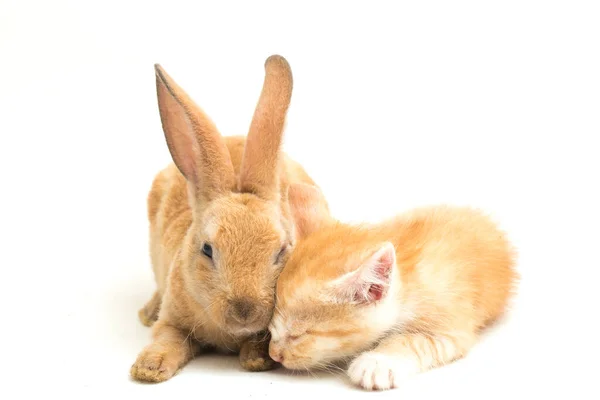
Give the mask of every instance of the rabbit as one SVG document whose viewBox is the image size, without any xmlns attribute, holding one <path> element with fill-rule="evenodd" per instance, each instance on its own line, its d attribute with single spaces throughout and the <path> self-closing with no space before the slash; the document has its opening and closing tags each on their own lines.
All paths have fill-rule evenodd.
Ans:
<svg viewBox="0 0 600 400">
<path fill-rule="evenodd" d="M 266 58 L 263 87 L 246 137 L 242 136 L 222 136 L 209 118 L 159 64 L 155 64 L 158 105 L 164 135 L 173 162 L 155 176 L 147 200 L 150 256 L 157 287 L 156 292 L 138 313 L 143 324 L 152 327 L 152 342 L 143 349 L 130 369 L 130 375 L 138 381 L 161 382 L 169 379 L 201 351 L 214 350 L 239 354 L 240 365 L 247 371 L 264 371 L 274 367 L 275 363 L 268 355 L 269 334 L 267 328 L 273 312 L 276 280 L 301 231 L 294 222 L 295 209 L 308 207 L 301 187 L 318 187 L 301 165 L 281 150 L 286 115 L 290 103 L 293 83 L 291 69 L 286 59 L 278 54 Z"/>
</svg>

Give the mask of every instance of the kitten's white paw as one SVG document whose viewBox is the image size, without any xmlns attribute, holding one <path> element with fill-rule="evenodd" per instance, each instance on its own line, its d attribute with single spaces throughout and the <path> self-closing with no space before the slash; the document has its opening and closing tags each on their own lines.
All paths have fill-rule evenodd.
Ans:
<svg viewBox="0 0 600 400">
<path fill-rule="evenodd" d="M 368 390 L 385 390 L 398 387 L 400 381 L 418 372 L 418 366 L 413 360 L 397 357 L 375 352 L 367 352 L 356 358 L 350 365 L 348 372 L 348 376 L 353 383 L 362 387 Z"/>
</svg>

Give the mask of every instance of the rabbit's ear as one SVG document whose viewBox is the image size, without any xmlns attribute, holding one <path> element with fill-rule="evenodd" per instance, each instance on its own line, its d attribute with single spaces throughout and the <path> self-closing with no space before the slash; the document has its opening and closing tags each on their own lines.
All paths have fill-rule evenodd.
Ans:
<svg viewBox="0 0 600 400">
<path fill-rule="evenodd" d="M 282 139 L 286 116 L 291 98 L 293 82 L 290 66 L 284 58 L 278 55 L 272 55 L 265 61 L 265 76 L 262 91 L 253 116 L 246 143 L 240 171 L 240 191 L 253 193 L 261 197 L 270 199 L 277 198 L 280 189 L 279 176 Z"/>
<path fill-rule="evenodd" d="M 319 188 L 312 185 L 301 183 L 293 183 L 288 186 L 287 195 L 296 231 L 296 235 L 298 239 L 304 238 L 328 223 L 334 221 L 330 213 L 328 204 L 323 194 Z"/>
<path fill-rule="evenodd" d="M 159 64 L 155 64 L 158 105 L 163 129 L 168 147 L 173 160 L 176 165 L 193 189 L 196 196 L 208 200 L 233 189 L 235 185 L 235 176 L 229 152 L 221 136 L 213 122 L 193 101 L 187 94 L 166 72 Z"/>
</svg>

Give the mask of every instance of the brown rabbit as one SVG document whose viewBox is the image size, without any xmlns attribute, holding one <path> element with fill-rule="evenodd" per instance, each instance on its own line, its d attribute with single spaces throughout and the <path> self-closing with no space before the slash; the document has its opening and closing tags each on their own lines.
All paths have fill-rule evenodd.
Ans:
<svg viewBox="0 0 600 400">
<path fill-rule="evenodd" d="M 153 340 L 139 355 L 130 372 L 134 379 L 157 382 L 168 380 L 201 350 L 210 348 L 230 352 L 239 352 L 242 368 L 255 371 L 271 369 L 275 363 L 268 355 L 268 325 L 274 308 L 274 289 L 277 277 L 298 235 L 294 219 L 294 207 L 307 207 L 306 198 L 296 194 L 303 185 L 317 186 L 299 164 L 287 157 L 281 150 L 285 119 L 291 98 L 292 76 L 289 65 L 283 57 L 275 55 L 266 60 L 263 88 L 251 123 L 247 137 L 222 137 L 211 120 L 159 65 L 155 65 L 158 102 L 162 125 L 170 153 L 174 162 L 155 177 L 148 199 L 151 258 L 158 290 L 138 314 L 143 323 L 152 327 Z"/>
</svg>

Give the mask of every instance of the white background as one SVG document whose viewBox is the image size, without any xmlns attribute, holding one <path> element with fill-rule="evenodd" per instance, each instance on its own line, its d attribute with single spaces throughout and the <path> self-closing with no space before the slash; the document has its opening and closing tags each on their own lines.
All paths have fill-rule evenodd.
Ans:
<svg viewBox="0 0 600 400">
<path fill-rule="evenodd" d="M 597 399 L 599 243 L 600 27 L 599 2 L 567 1 L 312 2 L 144 1 L 1 1 L 0 6 L 0 143 L 1 327 L 0 398 L 17 398 L 35 394 L 110 396 L 210 398 L 355 398 L 373 396 L 396 398 L 508 398 L 516 393 L 531 396 L 561 394 Z M 246 133 L 262 83 L 264 59 L 275 52 L 284 55 L 292 66 L 295 84 L 284 149 L 302 163 L 326 193 L 335 216 L 346 221 L 374 221 L 418 205 L 446 203 L 471 205 L 485 209 L 505 228 L 520 251 L 519 268 L 524 278 L 511 316 L 488 335 L 463 361 L 423 375 L 391 392 L 370 394 L 351 387 L 344 376 L 293 376 L 282 371 L 254 374 L 241 371 L 234 357 L 199 357 L 172 380 L 154 386 L 131 382 L 128 369 L 151 335 L 137 320 L 137 311 L 154 291 L 147 246 L 146 195 L 154 174 L 170 161 L 157 110 L 153 63 L 158 62 L 208 112 L 225 135 Z"/>
</svg>

